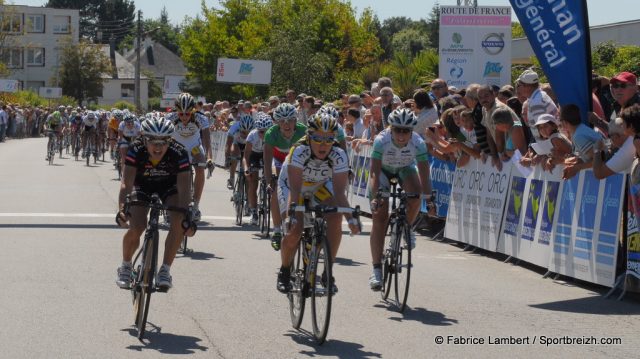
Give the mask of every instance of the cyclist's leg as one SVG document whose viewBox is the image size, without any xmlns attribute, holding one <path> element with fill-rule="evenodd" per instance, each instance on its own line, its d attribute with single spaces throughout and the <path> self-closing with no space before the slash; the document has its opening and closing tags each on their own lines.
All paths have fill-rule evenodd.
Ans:
<svg viewBox="0 0 640 359">
<path fill-rule="evenodd" d="M 118 152 L 119 150 L 121 160 L 120 165 L 120 170 L 122 174 L 124 170 L 124 162 L 125 164 L 124 158 L 125 158 L 128 151 L 129 145 L 130 144 L 123 139 L 122 141 L 118 143 Z"/>
<path fill-rule="evenodd" d="M 304 224 L 303 213 L 296 213 L 296 222 L 288 230 L 280 245 L 281 253 L 281 267 L 277 279 L 277 289 L 281 292 L 287 292 L 291 290 L 290 276 L 292 260 L 298 247 Z M 279 189 L 277 212 L 281 212 L 284 219 L 286 219 L 286 212 L 288 193 L 288 189 L 285 187 Z"/>
<path fill-rule="evenodd" d="M 146 226 L 148 209 L 143 207 L 133 206 L 130 209 L 129 227 L 123 237 L 123 262 L 130 263 L 136 250 L 139 246 L 140 238 L 145 230 Z"/>
<path fill-rule="evenodd" d="M 198 148 L 198 153 L 194 153 L 194 150 L 191 151 L 192 157 L 192 163 L 195 163 L 194 170 L 195 173 L 194 178 L 194 200 L 196 207 L 198 207 L 201 199 L 205 183 L 205 174 L 206 160 L 202 146 L 200 144 L 195 148 Z"/>
<path fill-rule="evenodd" d="M 181 243 L 183 237 L 184 231 L 182 227 L 182 223 L 184 216 L 182 212 L 171 212 L 170 228 L 165 243 L 165 249 L 163 259 L 163 265 L 171 266 L 174 260 Z M 170 206 L 178 206 L 178 199 L 177 192 L 174 187 L 169 191 L 163 201 L 164 204 Z"/>
<path fill-rule="evenodd" d="M 278 191 L 278 184 L 272 184 L 273 191 L 271 195 L 271 205 L 270 203 L 271 209 L 272 218 L 274 229 L 274 233 L 281 233 L 282 219 L 279 207 L 278 196 L 279 198 Z M 281 164 L 274 160 L 276 167 L 276 175 L 278 179 L 281 171 Z M 266 179 L 269 181 L 272 179 Z"/>
<path fill-rule="evenodd" d="M 240 149 L 236 143 L 233 143 L 231 147 L 230 158 L 230 165 L 229 169 L 230 173 L 229 182 L 230 180 L 232 186 L 235 179 L 236 168 L 237 166 L 238 158 L 240 158 Z"/>
<path fill-rule="evenodd" d="M 415 166 L 411 167 L 408 167 L 400 171 L 400 177 L 402 181 L 402 186 L 404 191 L 408 193 L 421 193 L 419 176 L 417 170 Z M 414 223 L 419 213 L 421 201 L 420 198 L 407 199 L 407 219 L 410 226 Z"/>
<path fill-rule="evenodd" d="M 379 199 L 377 211 L 372 214 L 372 229 L 370 235 L 370 246 L 372 261 L 374 268 L 381 264 L 386 228 L 389 216 L 389 203 L 387 199 Z M 388 179 L 382 171 L 380 173 L 380 185 L 383 191 L 388 191 L 390 187 Z M 369 192 L 369 197 L 372 195 Z M 370 198 L 371 201 L 374 198 Z"/>
</svg>

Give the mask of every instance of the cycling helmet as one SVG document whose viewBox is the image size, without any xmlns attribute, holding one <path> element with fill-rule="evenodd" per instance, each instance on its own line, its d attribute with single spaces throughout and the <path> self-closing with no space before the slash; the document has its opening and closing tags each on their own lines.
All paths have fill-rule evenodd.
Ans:
<svg viewBox="0 0 640 359">
<path fill-rule="evenodd" d="M 136 117 L 132 114 L 128 114 L 124 116 L 124 121 L 127 123 L 131 123 L 135 121 L 136 119 Z"/>
<path fill-rule="evenodd" d="M 296 116 L 296 110 L 294 106 L 288 103 L 283 103 L 279 105 L 278 105 L 274 111 L 273 114 L 274 119 L 277 121 L 284 119 L 295 118 Z"/>
<path fill-rule="evenodd" d="M 77 111 L 73 110 L 70 115 L 72 116 L 70 117 L 76 117 L 78 115 Z"/>
<path fill-rule="evenodd" d="M 122 121 L 123 119 L 124 113 L 120 110 L 117 109 L 113 111 L 112 112 L 113 117 L 117 119 L 118 121 Z"/>
<path fill-rule="evenodd" d="M 388 123 L 393 127 L 406 128 L 413 129 L 417 122 L 417 121 L 412 111 L 402 108 L 404 109 L 396 109 L 389 115 L 388 119 Z"/>
<path fill-rule="evenodd" d="M 273 124 L 271 117 L 268 114 L 261 112 L 257 114 L 257 118 L 255 122 L 255 128 L 259 130 L 264 130 L 270 128 Z"/>
<path fill-rule="evenodd" d="M 191 94 L 187 93 L 181 93 L 178 97 L 175 102 L 175 106 L 178 111 L 185 112 L 190 112 L 195 106 L 195 100 L 193 96 Z"/>
<path fill-rule="evenodd" d="M 61 113 L 59 111 L 55 111 L 52 113 L 52 117 L 57 120 L 60 120 L 61 118 Z"/>
<path fill-rule="evenodd" d="M 87 113 L 87 119 L 91 119 L 91 120 L 96 118 L 96 116 L 95 112 L 90 111 L 88 112 Z"/>
<path fill-rule="evenodd" d="M 238 119 L 241 132 L 242 131 L 251 131 L 254 127 L 254 120 L 251 115 L 246 114 L 242 114 L 244 115 L 241 115 L 239 119 Z"/>
<path fill-rule="evenodd" d="M 66 108 L 64 105 L 60 105 L 58 108 L 58 111 L 63 112 L 67 109 Z"/>
<path fill-rule="evenodd" d="M 328 114 L 324 113 L 318 112 L 311 117 L 308 121 L 307 133 L 312 133 L 316 131 L 329 132 L 337 133 L 338 129 L 338 124 L 335 118 Z"/>
<path fill-rule="evenodd" d="M 330 116 L 334 119 L 338 119 L 339 118 L 339 114 L 338 110 L 334 107 L 329 105 L 326 105 L 321 108 L 320 108 L 319 112 L 322 113 L 328 114 Z"/>
<path fill-rule="evenodd" d="M 168 120 L 162 117 L 157 118 L 148 119 L 143 122 L 141 126 L 141 132 L 144 136 L 149 137 L 167 137 L 171 135 L 174 131 L 174 127 L 172 123 Z"/>
</svg>

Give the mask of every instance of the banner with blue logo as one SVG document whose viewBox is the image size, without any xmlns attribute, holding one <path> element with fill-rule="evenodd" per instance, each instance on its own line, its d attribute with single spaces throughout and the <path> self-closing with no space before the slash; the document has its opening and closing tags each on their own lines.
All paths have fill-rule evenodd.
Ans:
<svg viewBox="0 0 640 359">
<path fill-rule="evenodd" d="M 432 187 L 432 191 L 434 191 L 435 197 L 434 203 L 436 204 L 437 210 L 436 217 L 446 218 L 449 204 L 449 196 L 450 198 L 453 182 L 453 178 L 456 166 L 454 162 L 444 161 L 434 157 L 430 157 L 430 172 Z M 426 200 L 423 200 L 421 212 L 427 212 L 426 204 Z"/>
<path fill-rule="evenodd" d="M 575 104 L 580 107 L 583 121 L 587 121 L 587 113 L 591 107 L 591 98 L 590 83 L 591 79 L 590 46 L 586 0 L 563 1 L 509 0 L 542 67 L 559 101 L 560 105 Z"/>
</svg>

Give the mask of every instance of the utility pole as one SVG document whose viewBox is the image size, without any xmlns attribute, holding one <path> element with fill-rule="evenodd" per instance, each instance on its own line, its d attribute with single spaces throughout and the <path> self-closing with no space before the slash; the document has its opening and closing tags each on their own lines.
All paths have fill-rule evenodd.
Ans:
<svg viewBox="0 0 640 359">
<path fill-rule="evenodd" d="M 136 53 L 135 76 L 134 92 L 135 100 L 135 105 L 137 113 L 141 113 L 140 92 L 140 70 L 141 62 L 140 55 L 142 32 L 142 21 L 141 19 L 142 13 L 140 9 L 138 12 L 137 37 L 136 35 L 137 41 L 135 48 Z"/>
</svg>

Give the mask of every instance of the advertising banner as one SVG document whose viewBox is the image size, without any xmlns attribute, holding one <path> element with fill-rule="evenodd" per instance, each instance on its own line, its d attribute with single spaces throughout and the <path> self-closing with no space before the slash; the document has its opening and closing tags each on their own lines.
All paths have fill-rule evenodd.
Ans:
<svg viewBox="0 0 640 359">
<path fill-rule="evenodd" d="M 177 95 L 184 92 L 185 86 L 186 76 L 170 75 L 165 75 L 163 85 L 163 90 L 162 90 L 164 98 L 177 98 Z M 168 94 L 176 94 L 173 96 Z"/>
<path fill-rule="evenodd" d="M 638 223 L 637 218 L 634 214 L 634 212 L 630 205 L 627 214 L 628 218 L 627 233 L 627 258 L 626 275 L 624 289 L 627 291 L 640 292 L 640 231 L 638 227 Z"/>
<path fill-rule="evenodd" d="M 434 157 L 430 157 L 430 172 L 432 187 L 435 197 L 434 203 L 435 202 L 437 209 L 437 217 L 446 218 L 449 204 L 449 199 L 451 194 L 456 165 L 454 162 L 443 161 Z M 426 204 L 426 200 L 424 200 L 422 206 L 422 211 L 427 213 Z"/>
<path fill-rule="evenodd" d="M 18 80 L 6 79 L 0 79 L 0 92 L 15 92 L 19 90 L 20 88 L 20 83 Z"/>
<path fill-rule="evenodd" d="M 596 179 L 590 169 L 568 180 L 563 181 L 560 191 L 556 223 L 552 240 L 552 250 L 548 268 L 550 271 L 583 280 L 611 287 L 614 283 L 617 251 L 617 240 L 620 234 L 625 175 L 617 174 L 602 180 Z"/>
<path fill-rule="evenodd" d="M 262 84 L 267 85 L 271 83 L 271 75 L 272 65 L 271 61 L 266 61 L 241 59 L 218 58 L 216 76 L 218 82 L 256 84 Z"/>
<path fill-rule="evenodd" d="M 485 164 L 480 160 L 473 159 L 463 167 L 458 167 L 455 172 L 445 228 L 445 237 L 491 251 L 496 251 L 498 239 L 501 229 L 504 207 L 508 192 L 512 165 L 506 162 L 502 171 L 497 171 L 488 160 Z"/>
<path fill-rule="evenodd" d="M 450 6 L 440 6 L 439 57 L 439 77 L 445 80 L 449 86 L 464 88 L 472 83 L 503 85 L 511 83 L 511 7 L 484 6 L 472 7 Z"/>
<path fill-rule="evenodd" d="M 588 120 L 587 113 L 591 105 L 591 94 L 590 87 L 591 75 L 589 31 L 586 0 L 559 1 L 509 0 L 529 40 L 530 44 L 559 100 L 560 105 L 575 104 L 581 108 L 583 122 Z"/>
<path fill-rule="evenodd" d="M 542 267 L 547 267 L 549 261 L 551 236 L 559 188 L 561 184 L 562 168 L 557 166 L 552 173 L 543 171 L 539 166 L 534 168 L 530 173 L 524 174 L 520 172 L 518 166 L 513 167 L 509 195 L 504 215 L 503 227 L 498 244 L 497 251 Z"/>
</svg>

